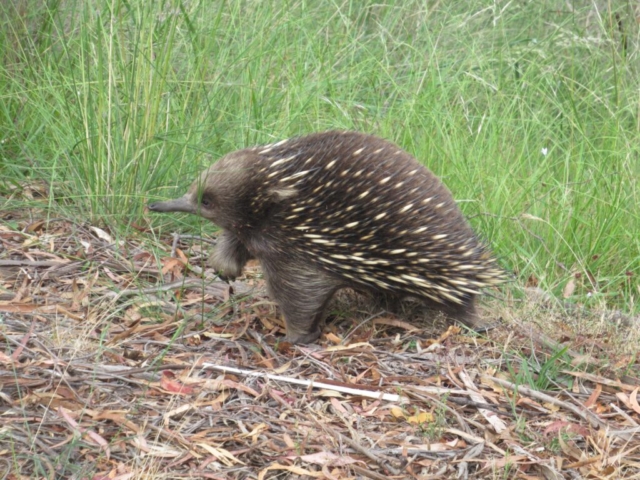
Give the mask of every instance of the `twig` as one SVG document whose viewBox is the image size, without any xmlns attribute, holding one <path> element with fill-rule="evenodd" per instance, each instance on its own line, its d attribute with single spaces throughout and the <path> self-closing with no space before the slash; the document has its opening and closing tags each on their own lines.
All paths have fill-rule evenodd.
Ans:
<svg viewBox="0 0 640 480">
<path fill-rule="evenodd" d="M 124 296 L 137 295 L 146 295 L 156 293 L 159 291 L 166 291 L 193 286 L 201 286 L 206 282 L 201 279 L 193 278 L 185 278 L 185 279 L 166 284 L 143 289 L 128 289 L 117 292 L 106 292 L 102 297 L 109 297 L 119 298 Z M 227 284 L 223 284 L 225 288 L 229 288 Z"/>
<path fill-rule="evenodd" d="M 242 370 L 237 368 L 217 365 L 207 363 L 203 363 L 201 367 L 215 370 L 242 375 L 257 377 L 299 385 L 312 388 L 318 388 L 335 391 L 352 395 L 361 396 L 369 398 L 379 399 L 391 402 L 399 402 L 403 403 L 408 402 L 408 399 L 399 395 L 386 393 L 378 391 L 371 391 L 341 386 L 320 382 L 303 380 L 260 372 L 247 370 Z"/>
<path fill-rule="evenodd" d="M 177 245 L 180 238 L 180 236 L 178 233 L 174 233 L 173 235 L 173 239 L 171 252 L 170 256 L 172 257 L 176 257 L 176 255 Z"/>
<path fill-rule="evenodd" d="M 348 339 L 363 325 L 367 323 L 385 313 L 385 311 L 383 310 L 370 316 L 361 322 L 355 327 L 346 335 L 345 336 L 341 343 L 342 345 L 346 344 Z"/>
<path fill-rule="evenodd" d="M 7 458 L 1 457 L 0 456 L 0 461 L 4 463 L 6 465 L 6 469 L 5 473 L 1 478 L 0 480 L 5 480 L 11 472 L 11 464 Z M 389 480 L 385 478 L 387 477 L 383 477 L 386 479 L 384 480 Z"/>
<path fill-rule="evenodd" d="M 389 471 L 394 475 L 400 475 L 401 472 L 388 464 L 388 462 L 380 458 L 374 454 L 368 449 L 364 447 L 357 442 L 349 438 L 334 430 L 326 424 L 322 425 L 314 419 L 320 427 L 327 431 L 337 439 L 347 444 L 355 450 L 361 453 L 384 469 Z"/>
<path fill-rule="evenodd" d="M 453 415 L 456 420 L 458 424 L 465 432 L 470 434 L 471 430 L 468 424 L 462 416 L 454 409 L 449 406 L 445 403 L 430 395 L 423 395 L 419 394 L 414 391 L 407 389 L 405 389 L 411 396 L 423 401 L 435 404 L 440 408 L 447 411 L 449 414 Z M 446 400 L 450 401 L 453 399 L 449 396 Z"/>
<path fill-rule="evenodd" d="M 217 239 L 210 239 L 200 236 L 196 235 L 180 234 L 175 234 L 173 235 L 178 235 L 179 240 L 185 239 L 189 239 L 201 241 L 207 243 L 214 245 L 217 245 Z"/>
<path fill-rule="evenodd" d="M 270 357 L 268 360 L 274 362 L 276 367 L 279 366 L 278 356 L 272 348 L 267 344 L 259 333 L 253 330 L 249 329 L 247 333 L 251 336 Z"/>
<path fill-rule="evenodd" d="M 609 403 L 609 406 L 614 410 L 620 415 L 626 419 L 630 424 L 636 427 L 640 426 L 632 417 L 623 410 L 613 403 Z"/>
<path fill-rule="evenodd" d="M 356 465 L 352 465 L 350 468 L 355 472 L 363 476 L 365 476 L 374 480 L 389 480 L 389 477 L 372 471 Z"/>
<path fill-rule="evenodd" d="M 498 435 L 508 428 L 505 423 L 499 418 L 495 412 L 486 408 L 477 408 L 480 413 L 494 429 Z M 469 375 L 463 370 L 458 373 L 459 377 L 467 388 L 470 396 L 473 401 L 477 403 L 486 403 L 484 398 L 473 383 Z"/>
<path fill-rule="evenodd" d="M 588 422 L 591 426 L 603 429 L 608 435 L 617 436 L 626 440 L 630 440 L 636 433 L 640 432 L 640 428 L 635 429 L 611 430 L 609 425 L 592 412 L 556 398 L 521 385 L 516 385 L 508 381 L 493 377 L 483 375 L 482 377 L 487 380 L 498 384 L 502 386 L 513 390 L 522 395 L 532 397 L 542 401 L 550 403 L 566 409 L 572 412 L 579 417 Z"/>
<path fill-rule="evenodd" d="M 597 375 L 591 374 L 587 372 L 579 372 L 573 371 L 563 370 L 560 372 L 595 383 L 617 388 L 631 392 L 639 387 L 636 385 L 629 385 L 625 384 L 618 380 L 613 380 Z"/>
<path fill-rule="evenodd" d="M 448 428 L 443 431 L 461 437 L 470 442 L 475 443 L 484 443 L 491 448 L 504 456 L 508 455 L 505 451 L 494 444 L 484 439 L 462 431 L 457 429 Z"/>
<path fill-rule="evenodd" d="M 13 266 L 22 267 L 52 267 L 66 265 L 73 263 L 75 263 L 70 260 L 57 260 L 40 261 L 18 260 L 0 260 L 0 267 L 9 267 Z"/>
</svg>

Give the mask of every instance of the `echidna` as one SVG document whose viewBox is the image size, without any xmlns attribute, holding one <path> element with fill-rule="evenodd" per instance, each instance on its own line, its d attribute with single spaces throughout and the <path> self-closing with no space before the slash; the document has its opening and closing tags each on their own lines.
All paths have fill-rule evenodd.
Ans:
<svg viewBox="0 0 640 480">
<path fill-rule="evenodd" d="M 475 298 L 483 288 L 503 282 L 506 276 L 487 249 L 476 237 L 447 189 L 434 174 L 398 146 L 377 137 L 355 132 L 329 131 L 232 152 L 219 159 L 195 181 L 182 198 L 148 205 L 150 210 L 158 212 L 176 211 L 197 214 L 212 221 L 223 229 L 210 263 L 225 277 L 235 278 L 249 259 L 256 258 L 262 265 L 270 294 L 278 303 L 284 316 L 288 342 L 307 343 L 319 338 L 322 315 L 333 294 L 346 286 L 394 301 L 415 296 L 454 319 L 472 326 L 476 321 Z"/>
</svg>

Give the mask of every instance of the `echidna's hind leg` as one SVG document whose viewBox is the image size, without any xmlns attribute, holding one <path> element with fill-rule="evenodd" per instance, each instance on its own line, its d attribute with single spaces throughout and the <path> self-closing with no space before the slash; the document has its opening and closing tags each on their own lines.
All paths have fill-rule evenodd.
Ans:
<svg viewBox="0 0 640 480">
<path fill-rule="evenodd" d="M 400 314 L 402 310 L 402 297 L 391 293 L 378 291 L 373 291 L 369 293 L 373 306 L 377 308 L 384 310 L 389 313 Z"/>
<path fill-rule="evenodd" d="M 235 235 L 225 230 L 218 237 L 216 246 L 207 264 L 215 269 L 219 276 L 224 280 L 233 280 L 242 274 L 242 270 L 244 266 L 252 257 L 250 253 Z"/>
<path fill-rule="evenodd" d="M 481 323 L 476 308 L 476 297 L 472 296 L 462 304 L 449 303 L 440 307 L 440 308 L 446 316 L 467 326 L 472 328 L 479 327 Z"/>
<path fill-rule="evenodd" d="M 260 259 L 266 276 L 269 293 L 278 304 L 285 319 L 287 341 L 299 344 L 310 343 L 316 340 L 321 334 L 320 325 L 325 310 L 332 296 L 342 285 L 337 281 L 323 272 L 308 265 L 304 265 L 294 261 L 285 263 L 280 259 L 276 262 Z"/>
</svg>

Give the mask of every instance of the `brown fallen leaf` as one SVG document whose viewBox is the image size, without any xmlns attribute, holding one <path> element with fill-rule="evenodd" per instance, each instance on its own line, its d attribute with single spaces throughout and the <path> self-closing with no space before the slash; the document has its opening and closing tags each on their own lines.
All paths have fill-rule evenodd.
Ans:
<svg viewBox="0 0 640 480">
<path fill-rule="evenodd" d="M 320 472 L 313 472 L 309 470 L 294 466 L 288 466 L 275 463 L 260 471 L 258 476 L 258 480 L 264 480 L 266 475 L 269 471 L 276 470 L 282 470 L 290 472 L 297 475 L 305 475 L 309 476 L 313 478 L 321 478 L 325 477 L 324 473 Z"/>
<path fill-rule="evenodd" d="M 408 331 L 414 331 L 419 330 L 415 326 L 407 322 L 393 318 L 385 317 L 380 318 L 376 318 L 373 322 L 374 325 L 386 325 L 394 327 L 401 328 Z"/>
<path fill-rule="evenodd" d="M 191 387 L 187 386 L 178 381 L 174 373 L 170 371 L 163 371 L 160 382 L 161 387 L 165 390 L 172 393 L 182 395 L 187 395 L 192 394 L 196 391 Z"/>
<path fill-rule="evenodd" d="M 110 459 L 110 450 L 108 442 L 103 437 L 93 430 L 82 427 L 72 418 L 69 412 L 65 408 L 59 407 L 57 410 L 58 414 L 63 418 L 72 429 L 81 433 L 93 443 L 99 446 L 101 450 L 105 453 L 106 458 Z"/>
<path fill-rule="evenodd" d="M 356 463 L 364 463 L 364 462 L 354 459 L 348 456 L 340 455 L 325 451 L 321 451 L 313 454 L 298 456 L 292 456 L 286 457 L 293 460 L 299 459 L 305 462 L 318 465 L 341 466 L 350 465 Z"/>
<path fill-rule="evenodd" d="M 576 285 L 575 279 L 572 277 L 567 283 L 564 288 L 563 291 L 563 298 L 567 299 L 571 297 L 575 291 Z"/>
</svg>

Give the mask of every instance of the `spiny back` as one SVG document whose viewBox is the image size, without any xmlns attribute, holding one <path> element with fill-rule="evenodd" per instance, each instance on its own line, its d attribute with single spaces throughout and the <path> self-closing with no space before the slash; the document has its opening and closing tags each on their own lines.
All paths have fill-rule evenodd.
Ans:
<svg viewBox="0 0 640 480">
<path fill-rule="evenodd" d="M 426 168 L 410 155 L 388 141 L 360 133 L 331 131 L 293 139 L 249 149 L 258 159 L 248 172 L 256 187 L 249 195 L 247 208 L 266 216 L 259 234 L 268 237 L 270 244 L 284 255 L 297 255 L 308 259 L 325 270 L 362 286 L 394 292 L 405 292 L 437 301 L 461 303 L 484 287 L 504 281 L 504 274 L 475 236 L 446 187 Z M 273 193 L 279 197 L 278 208 L 264 212 L 264 204 Z"/>
</svg>

